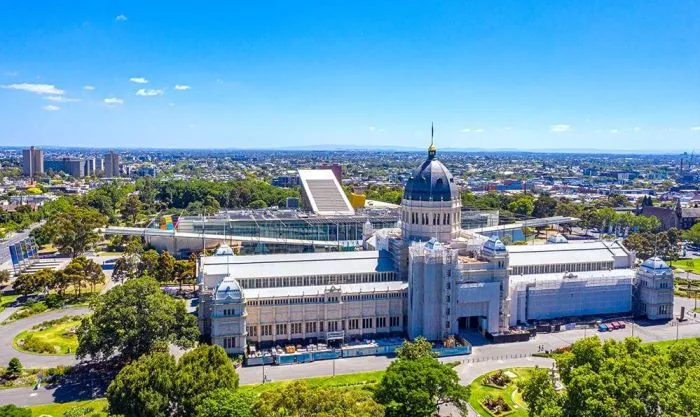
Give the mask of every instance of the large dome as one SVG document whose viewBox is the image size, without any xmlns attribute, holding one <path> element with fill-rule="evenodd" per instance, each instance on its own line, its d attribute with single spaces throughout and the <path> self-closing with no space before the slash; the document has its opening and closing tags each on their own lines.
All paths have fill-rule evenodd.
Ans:
<svg viewBox="0 0 700 417">
<path fill-rule="evenodd" d="M 453 199 L 459 199 L 459 191 L 449 170 L 439 161 L 435 157 L 436 152 L 435 147 L 431 145 L 428 153 L 428 157 L 407 182 L 405 186 L 403 198 L 408 200 L 421 201 L 449 201 Z"/>
</svg>

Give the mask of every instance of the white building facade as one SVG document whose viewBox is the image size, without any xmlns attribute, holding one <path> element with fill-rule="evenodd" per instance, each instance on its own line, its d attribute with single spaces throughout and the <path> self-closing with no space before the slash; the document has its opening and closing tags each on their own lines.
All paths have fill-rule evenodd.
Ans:
<svg viewBox="0 0 700 417">
<path fill-rule="evenodd" d="M 249 345 L 261 347 L 324 341 L 329 342 L 380 337 L 391 335 L 423 336 L 430 340 L 438 340 L 472 329 L 488 336 L 508 336 L 513 326 L 534 321 L 637 312 L 653 319 L 668 319 L 673 311 L 672 274 L 655 263 L 645 262 L 637 273 L 633 268 L 636 257 L 618 242 L 566 243 L 506 247 L 497 237 L 487 237 L 461 230 L 461 202 L 458 189 L 449 171 L 437 160 L 435 147 L 431 145 L 426 160 L 407 182 L 402 200 L 401 223 L 396 229 L 372 230 L 371 225 L 364 232 L 367 251 L 236 256 L 224 248 L 214 256 L 201 258 L 197 267 L 200 290 L 199 323 L 201 332 L 232 354 L 244 353 Z"/>
</svg>

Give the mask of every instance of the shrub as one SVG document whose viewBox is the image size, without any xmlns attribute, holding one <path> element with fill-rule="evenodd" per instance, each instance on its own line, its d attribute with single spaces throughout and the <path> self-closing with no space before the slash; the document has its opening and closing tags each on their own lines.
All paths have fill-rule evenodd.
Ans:
<svg viewBox="0 0 700 417">
<path fill-rule="evenodd" d="M 87 415 L 93 412 L 95 408 L 89 407 L 74 407 L 63 413 L 63 417 L 82 417 Z"/>
<path fill-rule="evenodd" d="M 45 303 L 48 308 L 52 308 L 52 309 L 61 307 L 64 303 L 64 299 L 60 295 L 52 293 L 48 295 L 47 295 L 43 302 Z"/>
<path fill-rule="evenodd" d="M 15 357 L 13 357 L 9 362 L 8 367 L 6 371 L 7 375 L 12 378 L 16 378 L 17 377 L 22 373 L 23 367 L 19 359 Z"/>
<path fill-rule="evenodd" d="M 51 344 L 42 340 L 35 338 L 33 335 L 29 334 L 24 340 L 22 344 L 22 348 L 31 352 L 40 353 L 56 353 L 56 348 Z"/>
</svg>

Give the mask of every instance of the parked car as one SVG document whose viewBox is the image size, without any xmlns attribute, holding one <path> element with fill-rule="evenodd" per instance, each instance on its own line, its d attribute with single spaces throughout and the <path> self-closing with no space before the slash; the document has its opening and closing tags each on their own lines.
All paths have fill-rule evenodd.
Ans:
<svg viewBox="0 0 700 417">
<path fill-rule="evenodd" d="M 626 327 L 626 323 L 623 321 L 619 321 L 618 323 L 621 329 L 627 328 Z"/>
<path fill-rule="evenodd" d="M 618 322 L 612 322 L 608 324 L 609 328 L 612 328 L 612 330 L 615 330 L 619 328 L 618 324 L 616 323 Z"/>
<path fill-rule="evenodd" d="M 606 324 L 602 324 L 602 323 L 598 325 L 598 329 L 600 332 L 604 332 L 608 331 L 608 328 Z"/>
<path fill-rule="evenodd" d="M 104 270 L 112 270 L 114 269 L 117 258 L 113 258 L 115 259 L 110 259 L 103 261 L 102 268 Z"/>
</svg>

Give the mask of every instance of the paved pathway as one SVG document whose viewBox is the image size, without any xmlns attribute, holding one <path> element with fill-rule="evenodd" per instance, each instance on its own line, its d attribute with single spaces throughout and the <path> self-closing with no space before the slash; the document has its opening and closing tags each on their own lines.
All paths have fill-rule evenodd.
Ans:
<svg viewBox="0 0 700 417">
<path fill-rule="evenodd" d="M 43 368 L 54 367 L 60 365 L 72 365 L 77 363 L 75 356 L 71 355 L 52 356 L 42 355 L 36 355 L 18 351 L 12 347 L 13 338 L 19 333 L 35 325 L 45 321 L 57 319 L 67 315 L 79 315 L 89 313 L 89 307 L 73 307 L 64 309 L 56 310 L 32 316 L 4 325 L 0 325 L 0 364 L 6 365 L 13 356 L 19 358 L 23 365 L 28 368 L 39 367 Z"/>
</svg>

